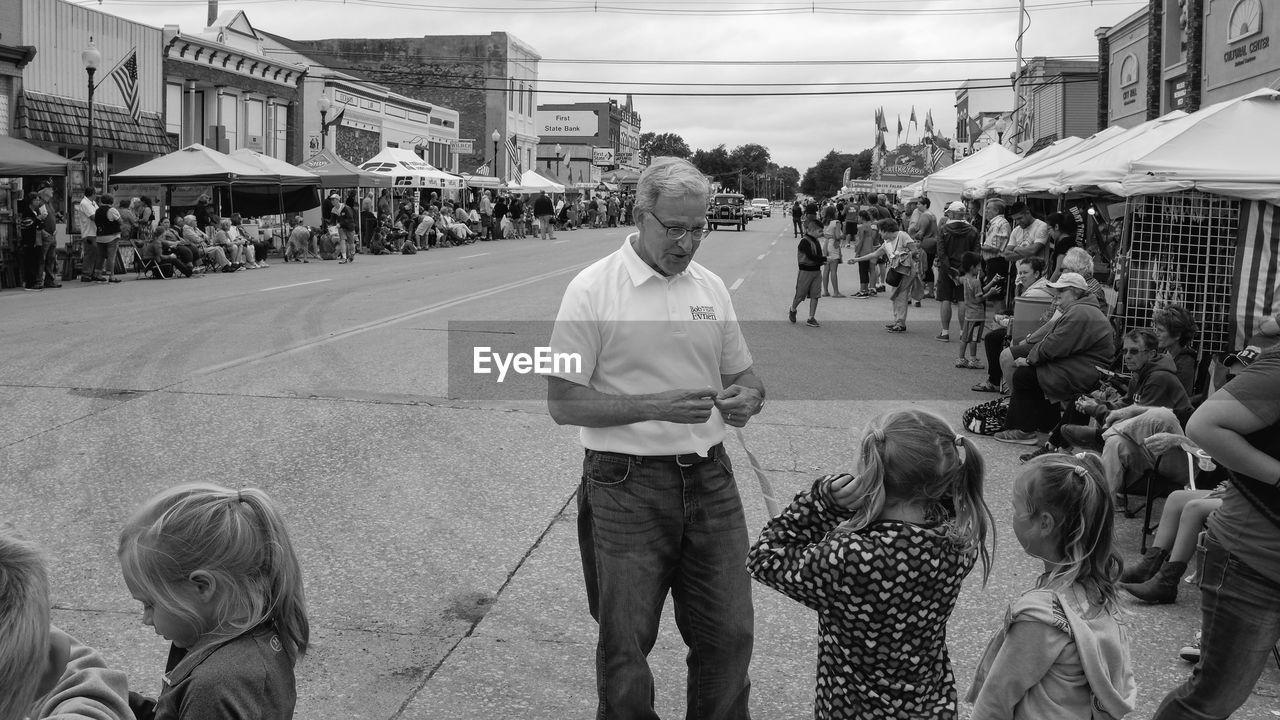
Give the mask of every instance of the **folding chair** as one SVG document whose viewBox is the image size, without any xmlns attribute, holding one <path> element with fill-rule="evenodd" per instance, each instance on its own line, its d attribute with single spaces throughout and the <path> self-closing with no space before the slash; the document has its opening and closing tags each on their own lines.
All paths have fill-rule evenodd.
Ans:
<svg viewBox="0 0 1280 720">
<path fill-rule="evenodd" d="M 1165 499 L 1173 492 L 1183 489 L 1197 489 L 1197 485 L 1211 487 L 1207 478 L 1202 482 L 1197 482 L 1201 475 L 1216 473 L 1218 467 L 1211 457 L 1189 440 L 1184 440 L 1180 445 L 1186 460 L 1186 484 L 1170 478 L 1174 468 L 1169 465 L 1178 461 L 1168 459 L 1168 455 L 1161 456 L 1152 469 L 1146 471 L 1137 482 L 1124 489 L 1126 500 L 1125 516 L 1131 518 L 1136 517 L 1138 511 L 1144 511 L 1144 516 L 1141 537 L 1141 553 L 1145 554 L 1148 547 L 1148 540 L 1153 538 L 1158 525 L 1158 520 L 1153 524 L 1153 512 L 1155 501 Z M 1131 510 L 1127 506 L 1127 496 L 1130 490 L 1136 490 L 1141 488 L 1145 499 L 1143 505 Z"/>
<path fill-rule="evenodd" d="M 155 258 L 148 259 L 143 257 L 139 248 L 133 246 L 133 266 L 137 274 L 136 279 L 142 279 L 149 276 L 148 273 L 154 269 L 161 279 L 170 279 L 173 275 L 172 268 L 167 275 L 163 265 L 159 260 Z"/>
</svg>

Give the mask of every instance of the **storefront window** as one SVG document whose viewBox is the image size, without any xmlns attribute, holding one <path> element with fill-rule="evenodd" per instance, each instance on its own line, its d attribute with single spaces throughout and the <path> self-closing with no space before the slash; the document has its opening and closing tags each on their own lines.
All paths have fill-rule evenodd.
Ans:
<svg viewBox="0 0 1280 720">
<path fill-rule="evenodd" d="M 253 99 L 247 99 L 244 104 L 245 110 L 245 147 L 260 152 L 265 152 L 264 121 L 264 104 L 261 100 Z"/>
<path fill-rule="evenodd" d="M 1262 11 L 1261 0 L 1240 0 L 1233 9 L 1230 18 L 1230 23 L 1228 33 L 1228 42 L 1235 42 L 1261 31 L 1262 19 Z"/>
<path fill-rule="evenodd" d="M 220 113 L 219 121 L 223 127 L 229 151 L 239 147 L 239 97 L 231 94 L 225 94 L 218 97 Z"/>
<path fill-rule="evenodd" d="M 182 108 L 183 90 L 181 84 L 167 83 L 165 87 L 166 132 L 181 137 L 182 121 Z"/>
<path fill-rule="evenodd" d="M 272 156 L 284 161 L 287 157 L 288 112 L 288 106 L 284 105 L 276 105 L 274 108 L 275 120 L 273 132 L 274 136 L 273 150 Z"/>
</svg>

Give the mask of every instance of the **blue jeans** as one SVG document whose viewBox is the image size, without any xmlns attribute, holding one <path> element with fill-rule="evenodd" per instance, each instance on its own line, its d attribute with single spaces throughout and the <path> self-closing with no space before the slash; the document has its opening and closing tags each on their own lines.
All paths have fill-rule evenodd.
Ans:
<svg viewBox="0 0 1280 720">
<path fill-rule="evenodd" d="M 1202 617 L 1201 658 L 1189 679 L 1165 697 L 1152 720 L 1202 720 L 1226 718 L 1247 701 L 1280 635 L 1280 585 L 1262 576 L 1227 552 L 1209 532 L 1205 541 L 1205 553 L 1200 587 L 1202 595 Z"/>
<path fill-rule="evenodd" d="M 743 509 L 728 458 L 717 445 L 718 457 L 687 466 L 671 460 L 586 451 L 582 481 L 578 493 L 578 532 L 590 612 L 599 624 L 596 664 L 599 720 L 619 718 L 655 720 L 653 677 L 646 660 L 656 641 L 663 606 L 668 592 L 673 596 L 675 620 L 688 650 L 687 720 L 748 720 L 748 669 L 753 643 L 753 605 L 745 561 L 749 543 Z"/>
</svg>

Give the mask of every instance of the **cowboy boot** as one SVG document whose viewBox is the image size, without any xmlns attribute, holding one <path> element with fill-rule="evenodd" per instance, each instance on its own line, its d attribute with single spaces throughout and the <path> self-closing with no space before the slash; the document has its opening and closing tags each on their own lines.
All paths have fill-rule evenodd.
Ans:
<svg viewBox="0 0 1280 720">
<path fill-rule="evenodd" d="M 1119 581 L 1125 583 L 1142 583 L 1152 578 L 1157 572 L 1169 555 L 1169 551 L 1163 548 L 1152 546 L 1135 566 L 1125 569 Z"/>
<path fill-rule="evenodd" d="M 1120 587 L 1136 597 L 1149 603 L 1172 603 L 1176 601 L 1178 585 L 1187 568 L 1187 562 L 1165 562 L 1153 578 L 1141 584 L 1133 584 L 1121 583 Z"/>
</svg>

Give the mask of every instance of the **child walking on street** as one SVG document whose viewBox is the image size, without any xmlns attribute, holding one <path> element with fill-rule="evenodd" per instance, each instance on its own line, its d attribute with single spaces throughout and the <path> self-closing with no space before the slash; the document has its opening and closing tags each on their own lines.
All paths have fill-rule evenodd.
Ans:
<svg viewBox="0 0 1280 720">
<path fill-rule="evenodd" d="M 815 718 L 933 718 L 948 720 L 957 717 L 957 696 L 946 641 L 946 628 L 963 580 L 981 558 L 985 584 L 991 557 L 986 543 L 993 521 L 983 498 L 984 463 L 976 447 L 933 413 L 915 409 L 892 411 L 872 420 L 862 438 L 856 474 L 824 475 L 809 490 L 800 493 L 786 510 L 767 524 L 747 557 L 751 577 L 818 612 L 819 630 Z"/>
<path fill-rule="evenodd" d="M 121 534 L 118 554 L 129 591 L 143 606 L 142 622 L 173 643 L 163 685 L 154 707 L 154 720 L 182 720 L 187 718 L 228 717 L 288 720 L 293 717 L 296 698 L 294 664 L 307 650 L 309 631 L 300 568 L 285 526 L 267 495 L 257 488 L 237 491 L 210 484 L 196 483 L 172 487 L 151 498 L 134 514 Z"/>
<path fill-rule="evenodd" d="M 1114 549 L 1112 533 L 1114 507 L 1098 456 L 1084 453 L 1074 456 L 1048 453 L 1028 461 L 1013 482 L 1013 532 L 1028 555 L 1043 561 L 1044 571 L 1035 586 L 1012 603 L 983 656 L 968 698 L 974 705 L 973 720 L 1085 720 L 1122 717 L 1133 709 L 1136 693 L 1126 633 L 1118 618 L 1117 584 L 1122 564 Z"/>
<path fill-rule="evenodd" d="M 826 258 L 822 271 L 822 296 L 828 296 L 837 298 L 846 297 L 839 292 L 838 280 L 838 273 L 842 256 L 841 249 L 844 239 L 844 225 L 837 220 L 834 208 L 830 208 L 822 232 L 822 251 Z"/>
<path fill-rule="evenodd" d="M 798 245 L 798 270 L 795 295 L 789 309 L 788 318 L 791 323 L 795 323 L 797 319 L 797 308 L 807 297 L 809 301 L 809 317 L 805 324 L 810 327 L 820 327 L 816 317 L 816 310 L 822 287 L 822 270 L 826 263 L 826 258 L 823 254 L 820 239 L 822 228 L 818 220 L 811 218 L 804 221 L 804 232 Z"/>
<path fill-rule="evenodd" d="M 956 368 L 985 369 L 978 357 L 979 348 L 983 347 L 982 343 L 984 332 L 987 299 L 999 295 L 1002 278 L 997 276 L 984 285 L 981 278 L 982 268 L 982 258 L 979 253 L 965 252 L 961 260 L 961 280 L 963 287 L 964 299 L 962 323 L 962 331 L 959 356 L 955 364 Z"/>
</svg>

